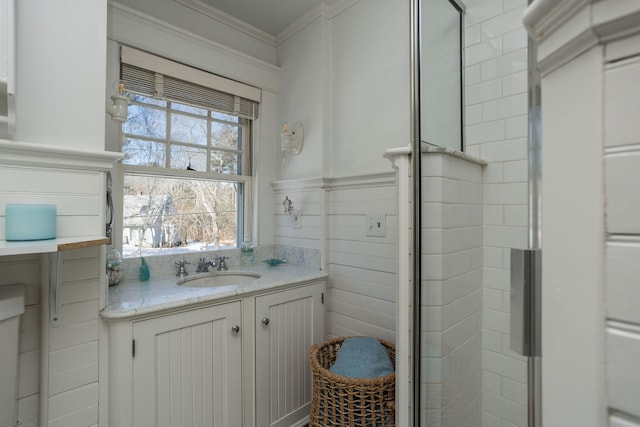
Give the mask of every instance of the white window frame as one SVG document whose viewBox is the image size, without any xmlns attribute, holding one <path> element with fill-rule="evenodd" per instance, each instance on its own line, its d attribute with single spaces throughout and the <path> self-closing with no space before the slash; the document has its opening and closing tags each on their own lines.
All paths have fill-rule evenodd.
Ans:
<svg viewBox="0 0 640 427">
<path fill-rule="evenodd" d="M 210 168 L 210 156 L 212 151 L 232 151 L 236 153 L 242 152 L 241 163 L 241 169 L 235 174 L 225 174 L 212 171 L 195 171 L 163 167 L 141 166 L 125 164 L 120 165 L 121 174 L 123 183 L 125 175 L 143 175 L 167 178 L 181 178 L 231 182 L 242 184 L 238 189 L 238 196 L 242 196 L 242 202 L 238 204 L 236 245 L 240 246 L 243 241 L 252 241 L 252 209 L 254 173 L 252 160 L 253 156 L 254 125 L 255 119 L 246 119 L 246 124 L 237 124 L 243 128 L 242 137 L 242 151 L 220 149 L 211 146 L 211 122 L 230 123 L 207 116 L 207 145 L 193 144 L 177 141 L 178 145 L 207 150 L 207 164 Z M 161 70 L 177 78 L 220 90 L 233 91 L 235 96 L 240 94 L 248 99 L 259 101 L 261 96 L 261 91 L 256 88 L 162 58 L 121 45 L 121 60 L 128 60 L 129 64 L 156 71 Z M 171 111 L 201 119 L 206 117 L 189 114 L 180 110 L 173 110 L 167 107 L 152 106 L 156 109 L 167 111 L 167 128 L 165 138 L 143 137 L 148 141 L 165 143 L 167 147 L 167 162 L 170 162 L 170 150 L 172 143 L 170 129 Z M 120 126 L 120 151 L 122 151 L 122 144 L 127 136 L 139 137 L 139 135 L 125 134 Z M 122 230 L 118 230 L 120 235 L 116 238 L 122 250 Z M 122 189 L 120 189 L 120 202 L 123 207 L 124 201 Z M 220 111 L 223 113 L 233 115 L 231 112 Z M 185 103 L 178 101 L 166 100 L 170 102 Z M 208 108 L 196 105 L 197 108 Z"/>
</svg>

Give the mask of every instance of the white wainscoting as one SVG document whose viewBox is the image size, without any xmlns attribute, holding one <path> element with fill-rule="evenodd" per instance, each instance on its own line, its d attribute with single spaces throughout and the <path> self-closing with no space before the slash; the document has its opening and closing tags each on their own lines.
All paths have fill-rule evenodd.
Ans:
<svg viewBox="0 0 640 427">
<path fill-rule="evenodd" d="M 379 174 L 338 178 L 323 178 L 274 182 L 275 244 L 321 250 L 321 266 L 330 272 L 325 303 L 325 333 L 327 337 L 354 335 L 368 335 L 395 342 L 395 323 L 397 236 L 395 178 L 393 172 Z M 384 237 L 366 236 L 366 214 L 380 214 L 385 218 L 386 232 Z M 284 213 L 282 202 L 287 195 L 301 215 L 299 229 L 294 223 L 292 218 Z"/>
</svg>

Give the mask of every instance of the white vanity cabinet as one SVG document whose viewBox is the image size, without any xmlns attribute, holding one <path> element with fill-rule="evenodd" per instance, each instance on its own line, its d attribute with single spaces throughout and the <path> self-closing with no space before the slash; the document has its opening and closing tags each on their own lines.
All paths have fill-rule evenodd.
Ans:
<svg viewBox="0 0 640 427">
<path fill-rule="evenodd" d="M 111 315 L 106 316 L 109 323 L 109 425 L 115 427 L 197 426 L 226 427 L 300 426 L 306 424 L 310 405 L 312 380 L 308 358 L 309 346 L 323 339 L 323 295 L 325 282 L 321 280 L 287 284 L 277 288 L 257 290 L 243 295 L 207 303 L 201 302 L 192 308 L 188 306 L 124 318 Z"/>
<path fill-rule="evenodd" d="M 255 328 L 255 371 L 256 427 L 287 427 L 301 423 L 309 413 L 311 400 L 312 380 L 308 355 L 310 346 L 323 340 L 323 283 L 316 283 L 311 285 L 290 289 L 256 297 L 255 302 L 256 323 Z"/>
<path fill-rule="evenodd" d="M 135 354 L 133 358 L 133 425 L 138 427 L 166 426 L 171 427 L 199 425 L 221 427 L 242 425 L 242 387 L 241 302 L 237 301 L 137 322 L 133 322 L 133 338 L 135 345 Z"/>
</svg>

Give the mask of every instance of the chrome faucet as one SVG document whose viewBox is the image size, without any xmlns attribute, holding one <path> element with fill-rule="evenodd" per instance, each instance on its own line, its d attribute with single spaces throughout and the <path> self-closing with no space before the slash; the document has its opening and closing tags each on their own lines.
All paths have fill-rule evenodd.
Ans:
<svg viewBox="0 0 640 427">
<path fill-rule="evenodd" d="M 223 256 L 221 256 L 217 258 L 218 262 L 217 265 L 218 263 L 217 271 L 224 271 L 228 270 L 228 267 L 226 265 L 225 259 L 227 259 L 227 257 Z"/>
<path fill-rule="evenodd" d="M 206 261 L 204 257 L 199 259 L 198 265 L 196 271 L 197 273 L 208 272 L 208 267 L 216 267 L 217 265 L 217 260 L 214 256 L 214 260 Z"/>
<path fill-rule="evenodd" d="M 176 275 L 176 276 L 181 277 L 181 278 L 186 276 L 189 274 L 186 270 L 186 265 L 191 263 L 187 261 L 183 260 L 184 261 L 176 261 L 176 265 L 178 265 L 178 271 Z"/>
</svg>

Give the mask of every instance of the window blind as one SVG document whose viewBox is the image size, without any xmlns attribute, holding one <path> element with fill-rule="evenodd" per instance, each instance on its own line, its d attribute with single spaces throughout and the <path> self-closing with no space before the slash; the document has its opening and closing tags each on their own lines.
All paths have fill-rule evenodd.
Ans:
<svg viewBox="0 0 640 427">
<path fill-rule="evenodd" d="M 127 90 L 149 96 L 206 108 L 251 119 L 257 118 L 261 93 L 259 89 L 210 73 L 124 46 L 121 51 L 120 77 Z"/>
</svg>

